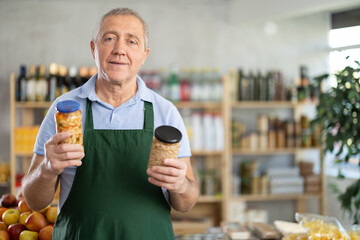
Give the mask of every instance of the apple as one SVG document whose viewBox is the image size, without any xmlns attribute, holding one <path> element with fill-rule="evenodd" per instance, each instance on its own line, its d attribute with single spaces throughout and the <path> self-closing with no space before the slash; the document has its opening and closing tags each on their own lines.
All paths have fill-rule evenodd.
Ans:
<svg viewBox="0 0 360 240">
<path fill-rule="evenodd" d="M 39 240 L 52 240 L 53 228 L 53 226 L 49 225 L 46 226 L 40 230 L 39 235 Z"/>
<path fill-rule="evenodd" d="M 0 200 L 0 205 L 3 207 L 8 208 L 16 206 L 16 200 L 17 202 L 15 195 L 14 195 L 10 193 L 5 193 L 7 194 L 3 194 Z"/>
<path fill-rule="evenodd" d="M 20 214 L 20 212 L 16 209 L 8 209 L 3 213 L 2 218 L 3 222 L 8 226 L 9 226 L 15 223 L 18 223 L 19 218 Z"/>
<path fill-rule="evenodd" d="M 19 236 L 22 231 L 26 230 L 26 227 L 23 225 L 19 223 L 15 223 L 15 224 L 10 225 L 7 230 L 12 240 L 19 240 Z"/>
<path fill-rule="evenodd" d="M 47 224 L 45 217 L 42 213 L 38 212 L 32 212 L 29 217 L 25 220 L 25 225 L 28 230 L 33 231 L 39 232 L 42 228 L 46 226 Z"/>
<path fill-rule="evenodd" d="M 4 223 L 5 222 L 0 221 L 0 230 L 3 230 L 7 231 L 8 226 Z"/>
<path fill-rule="evenodd" d="M 49 209 L 51 205 L 49 205 L 39 211 L 40 213 L 45 214 L 48 209 Z"/>
<path fill-rule="evenodd" d="M 29 212 L 24 212 L 20 213 L 19 219 L 19 223 L 23 224 L 24 226 L 25 224 L 25 222 L 27 218 L 31 215 L 32 211 L 27 211 Z"/>
<path fill-rule="evenodd" d="M 49 207 L 48 210 L 47 210 L 45 215 L 47 220 L 50 222 L 48 223 L 55 223 L 56 217 L 57 217 L 57 213 L 58 209 L 57 206 L 51 206 L 53 207 Z"/>
<path fill-rule="evenodd" d="M 0 220 L 2 220 L 2 216 L 5 211 L 9 209 L 8 208 L 0 207 Z"/>
<path fill-rule="evenodd" d="M 24 199 L 22 200 L 20 200 L 18 204 L 18 210 L 21 212 L 27 212 L 32 210 L 30 208 Z"/>
<path fill-rule="evenodd" d="M 38 240 L 38 233 L 35 231 L 34 231 L 25 230 L 21 232 L 19 238 L 19 240 Z"/>
<path fill-rule="evenodd" d="M 3 230 L 0 230 L 0 240 L 10 240 L 10 237 L 7 231 Z"/>
</svg>

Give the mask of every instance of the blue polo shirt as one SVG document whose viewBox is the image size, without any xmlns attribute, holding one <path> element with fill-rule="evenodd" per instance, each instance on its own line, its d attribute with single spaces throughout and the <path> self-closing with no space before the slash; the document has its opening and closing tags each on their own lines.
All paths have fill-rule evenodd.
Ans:
<svg viewBox="0 0 360 240">
<path fill-rule="evenodd" d="M 44 145 L 56 132 L 56 127 L 55 116 L 57 103 L 64 100 L 74 100 L 79 102 L 82 115 L 82 123 L 85 127 L 86 111 L 86 107 L 87 97 L 92 103 L 93 119 L 94 129 L 142 129 L 144 122 L 144 101 L 152 102 L 154 115 L 154 129 L 162 125 L 169 125 L 175 127 L 180 130 L 183 136 L 178 156 L 180 158 L 191 156 L 189 141 L 185 126 L 180 114 L 173 104 L 150 89 L 146 87 L 144 82 L 138 75 L 137 82 L 138 88 L 136 94 L 126 102 L 116 108 L 109 104 L 100 100 L 95 91 L 95 85 L 97 78 L 97 73 L 82 86 L 64 94 L 55 100 L 49 109 L 40 127 L 36 140 L 33 152 L 39 155 L 44 155 Z M 60 191 L 59 208 L 61 208 L 69 193 L 73 182 L 76 171 L 76 167 L 67 167 L 60 176 Z M 163 188 L 164 194 L 168 201 L 168 192 Z"/>
</svg>

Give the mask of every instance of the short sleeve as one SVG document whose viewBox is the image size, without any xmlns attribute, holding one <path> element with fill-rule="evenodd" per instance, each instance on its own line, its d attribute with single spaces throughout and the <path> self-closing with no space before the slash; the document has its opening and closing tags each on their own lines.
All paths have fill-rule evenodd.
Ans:
<svg viewBox="0 0 360 240">
<path fill-rule="evenodd" d="M 44 146 L 45 143 L 55 134 L 56 134 L 56 126 L 55 117 L 56 108 L 55 110 L 56 103 L 54 102 L 49 109 L 45 117 L 42 122 L 38 133 L 36 139 L 33 152 L 39 155 L 45 155 Z"/>
</svg>

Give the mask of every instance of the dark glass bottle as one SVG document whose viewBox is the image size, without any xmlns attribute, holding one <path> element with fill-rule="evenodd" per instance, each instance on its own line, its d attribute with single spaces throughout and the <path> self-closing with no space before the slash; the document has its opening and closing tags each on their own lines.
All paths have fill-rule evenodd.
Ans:
<svg viewBox="0 0 360 240">
<path fill-rule="evenodd" d="M 25 65 L 21 65 L 20 68 L 20 70 L 16 85 L 16 100 L 19 101 L 26 101 L 26 67 Z"/>
</svg>

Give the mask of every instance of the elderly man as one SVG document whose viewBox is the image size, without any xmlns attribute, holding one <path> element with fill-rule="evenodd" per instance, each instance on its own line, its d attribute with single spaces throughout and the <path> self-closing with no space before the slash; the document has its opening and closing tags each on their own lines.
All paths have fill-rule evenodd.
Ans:
<svg viewBox="0 0 360 240">
<path fill-rule="evenodd" d="M 52 202 L 57 185 L 60 181 L 59 214 L 54 227 L 53 240 L 85 239 L 97 239 L 162 240 L 175 239 L 170 219 L 170 206 L 176 210 L 184 212 L 190 210 L 196 202 L 199 194 L 190 163 L 190 147 L 185 127 L 180 115 L 174 105 L 149 89 L 137 74 L 149 54 L 148 41 L 148 32 L 145 22 L 135 11 L 125 8 L 118 8 L 110 11 L 102 17 L 90 43 L 92 54 L 99 72 L 93 76 L 82 86 L 61 96 L 53 102 L 40 128 L 34 150 L 34 156 L 29 170 L 23 181 L 23 194 L 29 206 L 34 210 L 40 210 Z M 179 129 L 183 136 L 177 159 L 164 159 L 163 165 L 146 169 L 155 127 L 169 125 Z M 83 130 L 84 146 L 77 144 L 58 144 L 70 136 L 69 132 L 56 133 L 56 124 L 54 118 L 56 111 L 56 104 L 60 101 L 68 99 L 78 101 L 83 117 Z"/>
</svg>

